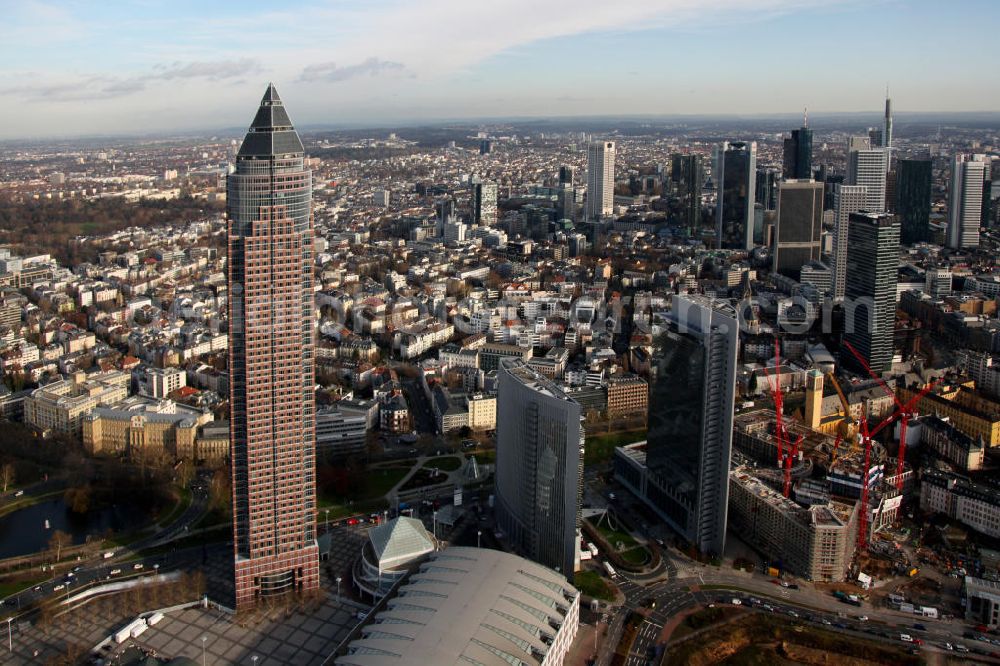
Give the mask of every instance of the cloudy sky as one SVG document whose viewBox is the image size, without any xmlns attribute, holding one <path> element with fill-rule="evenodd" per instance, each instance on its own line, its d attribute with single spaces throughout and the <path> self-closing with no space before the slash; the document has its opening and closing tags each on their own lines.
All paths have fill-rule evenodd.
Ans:
<svg viewBox="0 0 1000 666">
<path fill-rule="evenodd" d="M 988 58 L 1000 17 L 998 0 L 451 0 L 172 1 L 0 0 L 4 29 L 0 45 L 0 87 L 5 109 L 0 138 L 203 130 L 246 126 L 268 81 L 274 81 L 296 124 L 377 124 L 463 118 L 605 114 L 794 113 L 806 105 L 813 111 L 877 111 L 888 83 L 898 111 L 1000 111 L 1000 78 Z"/>
</svg>

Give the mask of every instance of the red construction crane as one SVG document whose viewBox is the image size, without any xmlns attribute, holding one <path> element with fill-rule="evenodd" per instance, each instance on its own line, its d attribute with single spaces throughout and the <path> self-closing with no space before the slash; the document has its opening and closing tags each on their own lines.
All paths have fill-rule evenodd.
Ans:
<svg viewBox="0 0 1000 666">
<path fill-rule="evenodd" d="M 798 456 L 799 448 L 805 435 L 800 435 L 791 446 L 789 453 L 786 458 L 784 468 L 784 480 L 783 493 L 786 498 L 790 496 L 791 484 L 791 470 L 795 460 Z"/>
<path fill-rule="evenodd" d="M 861 477 L 862 484 L 861 493 L 861 513 L 859 522 L 858 541 L 858 549 L 867 551 L 868 543 L 868 523 L 870 514 L 869 503 L 869 481 L 872 439 L 868 427 L 866 411 L 862 405 L 862 414 L 860 430 L 864 447 L 864 465 Z"/>
<path fill-rule="evenodd" d="M 775 354 L 775 372 L 774 381 L 771 391 L 775 406 L 775 437 L 777 444 L 777 463 L 778 469 L 783 471 L 784 475 L 783 493 L 786 498 L 790 495 L 791 481 L 791 467 L 798 452 L 798 448 L 802 441 L 802 435 L 793 443 L 789 442 L 789 438 L 785 426 L 783 416 L 783 394 L 780 381 L 780 341 L 776 336 L 774 340 Z M 770 377 L 765 369 L 765 374 L 770 382 Z"/>
<path fill-rule="evenodd" d="M 870 432 L 870 437 L 874 437 L 879 432 L 898 418 L 900 422 L 899 450 L 897 458 L 896 479 L 896 490 L 901 490 L 903 477 L 907 427 L 911 417 L 915 415 L 915 408 L 917 404 L 933 387 L 935 382 L 929 384 L 904 405 L 885 381 L 872 370 L 862 355 L 848 342 L 842 342 L 857 360 L 895 402 L 896 411 L 884 420 Z"/>
</svg>

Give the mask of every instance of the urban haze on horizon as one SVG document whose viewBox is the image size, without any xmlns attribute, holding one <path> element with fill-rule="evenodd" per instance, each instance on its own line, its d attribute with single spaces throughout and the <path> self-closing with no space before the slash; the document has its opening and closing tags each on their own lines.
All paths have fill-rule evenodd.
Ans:
<svg viewBox="0 0 1000 666">
<path fill-rule="evenodd" d="M 1000 95 L 984 59 L 969 58 L 954 44 L 989 45 L 1000 8 L 983 0 L 944 5 L 926 0 L 713 0 L 460 3 L 454 0 L 198 4 L 32 2 L 11 4 L 0 86 L 8 113 L 0 130 L 0 664 L 422 666 L 623 666 L 725 663 L 955 664 L 1000 661 Z"/>
</svg>

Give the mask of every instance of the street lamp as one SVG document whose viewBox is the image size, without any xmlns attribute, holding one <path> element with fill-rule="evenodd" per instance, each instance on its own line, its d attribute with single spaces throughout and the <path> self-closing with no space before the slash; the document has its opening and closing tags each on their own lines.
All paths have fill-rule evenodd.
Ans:
<svg viewBox="0 0 1000 666">
<path fill-rule="evenodd" d="M 259 656 L 257 655 L 253 655 L 252 658 L 253 665 L 256 666 Z"/>
<path fill-rule="evenodd" d="M 329 508 L 325 508 L 327 509 L 324 509 L 325 517 L 325 531 L 329 532 L 329 512 L 330 512 Z"/>
<path fill-rule="evenodd" d="M 433 513 L 433 535 L 435 539 L 437 538 L 436 529 L 436 521 L 437 513 L 436 509 Z"/>
<path fill-rule="evenodd" d="M 203 647 L 203 666 L 206 666 L 206 649 L 207 635 L 203 635 L 201 638 L 202 643 Z"/>
<path fill-rule="evenodd" d="M 8 630 L 9 652 L 12 652 L 12 637 L 11 624 L 14 617 L 7 618 Z"/>
<path fill-rule="evenodd" d="M 336 580 L 337 586 L 337 599 L 338 605 L 340 602 L 340 594 L 342 578 L 341 576 L 337 576 L 335 580 Z"/>
<path fill-rule="evenodd" d="M 481 530 L 477 530 L 477 548 L 481 548 L 481 538 L 482 532 Z"/>
</svg>

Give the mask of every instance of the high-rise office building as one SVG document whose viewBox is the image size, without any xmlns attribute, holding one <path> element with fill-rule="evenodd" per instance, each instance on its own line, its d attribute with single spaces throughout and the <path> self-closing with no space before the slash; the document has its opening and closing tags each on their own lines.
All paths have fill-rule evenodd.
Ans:
<svg viewBox="0 0 1000 666">
<path fill-rule="evenodd" d="M 883 131 L 881 128 L 871 127 L 868 130 L 868 135 L 870 146 L 873 148 L 879 148 L 883 147 Z"/>
<path fill-rule="evenodd" d="M 735 311 L 729 304 L 700 296 L 674 296 L 667 330 L 654 340 L 653 373 L 649 403 L 646 461 L 648 472 L 645 500 L 669 525 L 702 552 L 720 555 L 724 552 L 739 330 Z"/>
<path fill-rule="evenodd" d="M 236 157 L 235 171 L 227 179 L 230 404 L 236 609 L 251 607 L 259 598 L 319 588 L 319 562 L 316 538 L 313 277 L 313 229 L 311 203 L 312 174 L 304 165 L 304 148 L 273 85 L 269 86 Z"/>
<path fill-rule="evenodd" d="M 587 196 L 586 201 L 586 217 L 588 221 L 599 220 L 613 214 L 615 174 L 615 160 L 616 150 L 615 143 L 611 141 L 592 141 L 588 148 Z"/>
<path fill-rule="evenodd" d="M 866 186 L 836 184 L 834 188 L 834 219 L 833 258 L 832 265 L 834 276 L 834 287 L 833 291 L 835 300 L 841 300 L 845 297 L 849 225 L 849 215 L 865 210 L 865 202 L 867 198 Z"/>
<path fill-rule="evenodd" d="M 575 168 L 572 166 L 564 165 L 559 167 L 559 183 L 573 185 L 575 184 Z"/>
<path fill-rule="evenodd" d="M 866 187 L 865 210 L 872 212 L 884 211 L 886 207 L 886 191 L 887 151 L 882 148 L 863 147 L 869 144 L 867 139 L 853 137 L 849 143 L 848 150 L 846 185 L 862 185 Z"/>
<path fill-rule="evenodd" d="M 520 555 L 570 576 L 578 568 L 579 556 L 584 434 L 581 422 L 581 405 L 550 380 L 532 368 L 523 359 L 504 359 L 499 363 L 498 374 L 496 469 L 495 476 L 497 522 Z"/>
<path fill-rule="evenodd" d="M 484 226 L 494 226 L 497 222 L 497 209 L 498 187 L 496 182 L 486 180 L 473 183 L 472 198 L 472 207 L 473 219 L 476 224 Z"/>
<path fill-rule="evenodd" d="M 983 223 L 983 195 L 985 182 L 990 175 L 986 155 L 956 155 L 953 160 L 949 191 L 948 208 L 947 246 L 952 249 L 975 248 L 979 246 L 980 227 Z"/>
<path fill-rule="evenodd" d="M 714 177 L 718 194 L 716 213 L 716 231 L 718 247 L 730 249 L 753 249 L 753 241 L 756 167 L 756 142 L 724 142 L 718 149 Z"/>
<path fill-rule="evenodd" d="M 782 177 L 782 172 L 775 167 L 764 167 L 757 169 L 755 187 L 756 191 L 755 196 L 755 203 L 759 205 L 765 211 L 774 211 L 777 207 L 777 185 Z M 756 238 L 754 242 L 759 242 Z"/>
<path fill-rule="evenodd" d="M 772 271 L 798 280 L 803 265 L 811 261 L 818 261 L 821 255 L 824 185 L 809 178 L 808 180 L 786 180 L 778 184 L 778 197 L 772 264 Z"/>
<path fill-rule="evenodd" d="M 784 139 L 783 148 L 783 174 L 785 179 L 812 179 L 812 130 L 805 126 L 791 131 L 791 136 Z"/>
<path fill-rule="evenodd" d="M 557 192 L 556 211 L 557 219 L 564 219 L 575 220 L 576 214 L 576 188 L 570 183 L 561 183 Z"/>
<path fill-rule="evenodd" d="M 900 223 L 890 213 L 850 213 L 848 243 L 845 300 L 845 339 L 864 357 L 871 369 L 878 373 L 888 371 L 892 364 L 896 301 L 896 291 L 898 279 Z M 863 375 L 867 374 L 850 352 L 843 348 L 840 354 L 841 363 Z"/>
<path fill-rule="evenodd" d="M 704 180 L 704 170 L 701 155 L 674 153 L 672 157 L 670 178 L 673 189 L 680 203 L 682 225 L 688 229 L 689 234 L 693 235 L 697 233 L 701 225 L 701 199 Z"/>
<path fill-rule="evenodd" d="M 931 211 L 932 177 L 932 162 L 928 159 L 903 159 L 898 161 L 896 172 L 896 213 L 901 225 L 901 243 L 912 244 L 922 242 L 930 242 L 932 238 L 929 222 Z"/>
<path fill-rule="evenodd" d="M 479 149 L 480 155 L 486 155 L 492 153 L 492 141 L 488 139 L 483 139 L 480 141 L 480 145 Z"/>
</svg>

